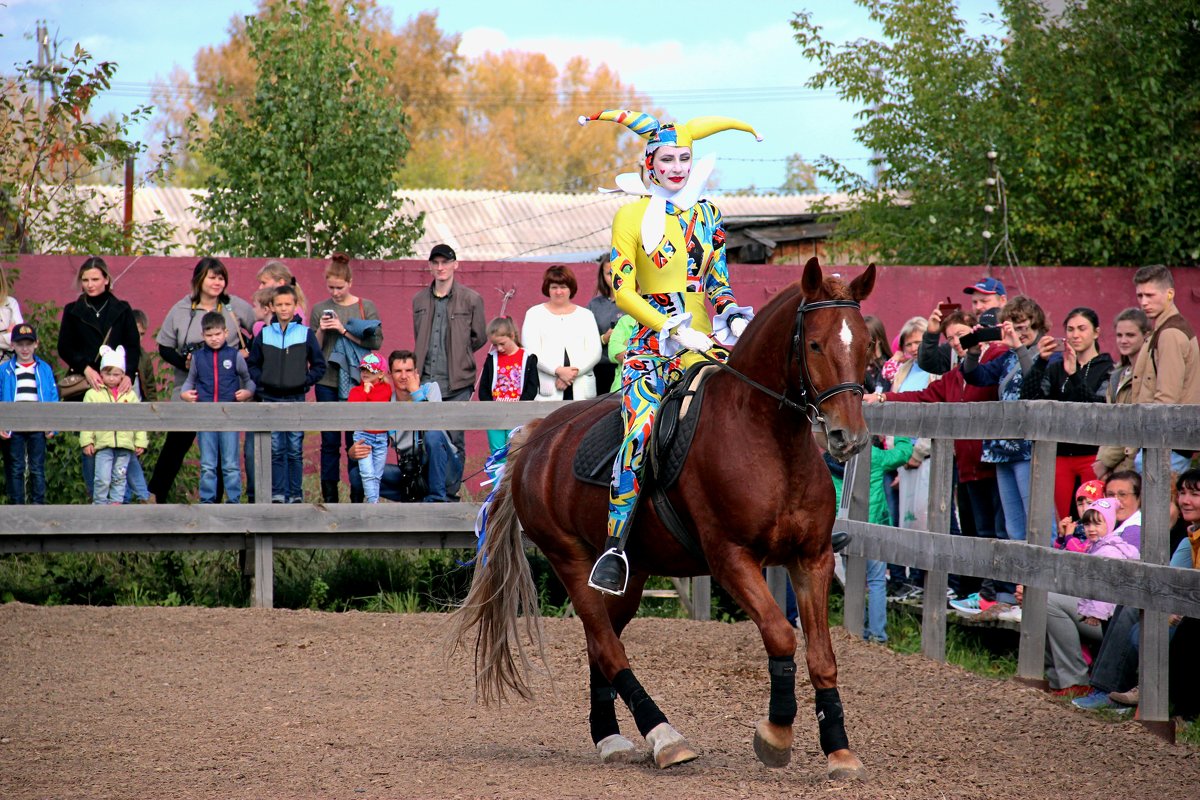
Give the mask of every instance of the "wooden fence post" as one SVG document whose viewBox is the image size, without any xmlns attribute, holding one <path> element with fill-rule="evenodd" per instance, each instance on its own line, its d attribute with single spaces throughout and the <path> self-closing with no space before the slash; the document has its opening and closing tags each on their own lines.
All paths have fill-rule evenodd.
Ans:
<svg viewBox="0 0 1200 800">
<path fill-rule="evenodd" d="M 250 538 L 253 550 L 252 603 L 254 607 L 273 608 L 273 537 L 269 534 L 253 533 Z M 272 500 L 272 433 L 268 431 L 259 431 L 254 434 L 255 472 L 255 504 L 270 504 Z"/>
<path fill-rule="evenodd" d="M 1140 720 L 1144 726 L 1173 742 L 1175 730 L 1168 713 L 1169 661 L 1169 637 L 1168 616 L 1165 612 L 1142 610 L 1139 656 Z M 1144 563 L 1165 564 L 1169 562 L 1169 514 L 1171 474 L 1169 460 L 1170 451 L 1164 448 L 1147 448 L 1142 451 L 1143 459 L 1141 558 Z"/>
<path fill-rule="evenodd" d="M 705 575 L 691 578 L 692 615 L 692 619 L 707 621 L 711 619 L 711 576 Z"/>
<path fill-rule="evenodd" d="M 948 586 L 948 574 L 945 567 L 926 570 L 922 607 L 922 652 L 928 659 L 945 662 L 947 611 L 946 594 Z M 932 443 L 928 501 L 928 525 L 929 531 L 948 535 L 950 530 L 951 500 L 953 489 L 953 441 L 949 439 L 933 438 Z"/>
<path fill-rule="evenodd" d="M 1042 547 L 1050 547 L 1056 532 L 1057 513 L 1054 504 L 1055 465 L 1058 442 L 1050 440 L 1035 440 L 1033 446 L 1030 473 L 1030 503 L 1027 521 L 1027 543 Z M 1029 586 L 1024 586 L 1017 674 L 1017 679 L 1043 689 L 1048 687 L 1044 677 L 1044 661 L 1046 638 L 1047 589 Z"/>
<path fill-rule="evenodd" d="M 838 514 L 843 518 L 860 521 L 869 521 L 870 481 L 872 454 L 871 446 L 869 445 L 847 462 L 843 479 L 841 503 Z M 859 556 L 847 556 L 844 592 L 844 613 L 843 626 L 854 636 L 861 637 L 864 629 L 864 618 L 866 607 L 866 558 Z"/>
</svg>

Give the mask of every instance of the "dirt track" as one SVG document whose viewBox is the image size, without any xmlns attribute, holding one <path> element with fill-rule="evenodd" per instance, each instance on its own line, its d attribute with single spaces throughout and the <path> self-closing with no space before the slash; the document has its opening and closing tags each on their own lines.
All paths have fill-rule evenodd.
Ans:
<svg viewBox="0 0 1200 800">
<path fill-rule="evenodd" d="M 1158 740 L 1133 723 L 1106 722 L 1012 682 L 997 682 L 862 643 L 840 631 L 834 634 L 851 741 L 871 772 L 871 783 L 848 786 L 824 782 L 808 683 L 801 680 L 797 748 L 789 768 L 769 771 L 755 760 L 750 745 L 754 721 L 766 711 L 766 660 L 754 626 L 652 619 L 634 621 L 626 637 L 634 668 L 672 721 L 703 754 L 696 762 L 663 772 L 646 765 L 600 766 L 588 741 L 584 682 L 586 667 L 581 629 L 576 620 L 547 620 L 548 648 L 558 693 L 530 703 L 490 710 L 473 704 L 471 679 L 462 661 L 445 666 L 440 656 L 444 616 L 205 609 L 39 607 L 11 604 L 0 607 L 0 798 L 23 798 L 548 798 L 569 797 L 638 798 L 823 797 L 850 798 L 1153 798 L 1159 800 L 1200 797 L 1200 752 Z M 621 709 L 623 730 L 636 739 L 636 730 Z"/>
</svg>

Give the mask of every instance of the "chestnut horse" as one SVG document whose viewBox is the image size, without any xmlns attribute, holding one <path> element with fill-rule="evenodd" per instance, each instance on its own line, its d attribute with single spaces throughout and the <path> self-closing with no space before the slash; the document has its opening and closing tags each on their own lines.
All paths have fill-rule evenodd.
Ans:
<svg viewBox="0 0 1200 800">
<path fill-rule="evenodd" d="M 835 493 L 813 433 L 837 459 L 846 460 L 870 441 L 860 404 L 869 337 L 858 306 L 875 285 L 874 264 L 850 284 L 823 275 L 815 257 L 807 263 L 801 280 L 780 291 L 746 328 L 725 369 L 710 377 L 691 448 L 670 500 L 683 517 L 692 521 L 708 565 L 699 562 L 667 531 L 648 502 L 638 510 L 627 550 L 631 572 L 625 596 L 605 595 L 587 586 L 589 572 L 606 537 L 607 490 L 575 480 L 571 464 L 584 433 L 613 404 L 564 408 L 520 431 L 511 444 L 507 468 L 491 502 L 484 541 L 469 595 L 455 616 L 451 641 L 458 647 L 473 631 L 476 685 L 483 702 L 500 701 L 511 691 L 529 700 L 530 648 L 542 652 L 536 594 L 520 531 L 541 549 L 562 582 L 585 629 L 591 681 L 591 734 L 603 762 L 631 761 L 637 756 L 634 744 L 620 734 L 615 713 L 616 695 L 626 703 L 659 768 L 698 757 L 635 678 L 619 636 L 636 612 L 647 577 L 713 575 L 758 626 L 768 655 L 770 714 L 757 723 L 753 749 L 766 766 L 783 766 L 790 760 L 795 713 L 795 633 L 763 580 L 764 566 L 785 565 L 795 589 L 823 750 L 830 778 L 865 776 L 863 765 L 848 745 L 836 683 L 837 671 L 828 628 L 827 602 L 834 561 L 830 538 L 835 515 Z"/>
</svg>

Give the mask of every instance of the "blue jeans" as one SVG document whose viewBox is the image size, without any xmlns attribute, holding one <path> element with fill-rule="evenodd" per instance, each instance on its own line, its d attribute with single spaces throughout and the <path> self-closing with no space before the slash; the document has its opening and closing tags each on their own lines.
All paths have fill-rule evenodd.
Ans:
<svg viewBox="0 0 1200 800">
<path fill-rule="evenodd" d="M 45 503 L 45 472 L 46 434 L 40 432 L 13 432 L 9 441 L 9 457 L 7 463 L 7 490 L 12 504 L 23 504 L 27 503 L 40 505 Z M 28 497 L 26 493 L 26 480 L 28 476 Z"/>
<path fill-rule="evenodd" d="M 127 475 L 127 485 L 124 503 L 131 503 L 135 500 L 144 502 L 149 499 L 150 495 L 145 476 L 139 457 L 135 454 L 130 459 Z"/>
<path fill-rule="evenodd" d="M 999 535 L 998 538 L 1022 541 L 1026 540 L 1027 522 L 1029 503 L 1030 461 L 1017 461 L 996 464 L 997 483 L 1004 515 L 1006 535 Z"/>
<path fill-rule="evenodd" d="M 1172 450 L 1169 454 L 1170 469 L 1173 473 L 1178 474 L 1187 471 L 1190 467 L 1190 459 Z M 1143 473 L 1143 453 L 1140 449 L 1135 456 L 1134 465 L 1134 469 L 1139 473 Z"/>
<path fill-rule="evenodd" d="M 247 502 L 251 503 L 255 503 L 255 467 L 254 442 L 254 434 L 250 432 L 246 432 L 244 436 L 243 459 L 246 473 L 245 484 L 245 493 Z"/>
<path fill-rule="evenodd" d="M 104 448 L 95 452 L 94 463 L 93 505 L 120 504 L 124 502 L 129 461 L 133 454 L 131 450 L 120 448 Z"/>
<path fill-rule="evenodd" d="M 867 604 L 865 610 L 863 640 L 882 643 L 887 641 L 886 624 L 887 620 L 886 593 L 886 562 L 867 559 L 866 567 Z"/>
<path fill-rule="evenodd" d="M 370 446 L 370 454 L 365 458 L 358 460 L 358 468 L 363 486 L 365 502 L 374 504 L 379 502 L 381 480 L 383 475 L 388 449 L 388 434 L 384 432 L 374 433 L 362 431 L 356 431 L 353 435 L 353 443 L 361 442 Z"/>
<path fill-rule="evenodd" d="M 272 432 L 272 503 L 300 503 L 303 499 L 302 487 L 303 469 L 303 431 L 293 432 Z M 262 403 L 305 403 L 305 396 L 301 394 L 278 397 L 262 396 Z"/>
<path fill-rule="evenodd" d="M 340 456 L 343 441 L 348 450 L 353 441 L 352 432 L 330 431 L 321 431 L 320 463 L 320 481 L 340 482 Z M 319 403 L 341 402 L 337 387 L 323 386 L 319 384 L 314 387 L 315 400 Z"/>
<path fill-rule="evenodd" d="M 218 473 L 223 481 L 226 502 L 235 504 L 241 501 L 241 474 L 239 460 L 238 431 L 216 432 L 204 431 L 197 434 L 200 455 L 199 502 L 207 504 L 216 503 L 218 496 Z"/>
<path fill-rule="evenodd" d="M 451 499 L 449 495 L 456 493 L 461 480 L 463 468 L 460 451 L 456 451 L 446 433 L 439 430 L 426 431 L 424 438 L 426 444 L 428 459 L 428 477 L 429 495 L 425 498 L 425 502 L 445 502 Z"/>
</svg>

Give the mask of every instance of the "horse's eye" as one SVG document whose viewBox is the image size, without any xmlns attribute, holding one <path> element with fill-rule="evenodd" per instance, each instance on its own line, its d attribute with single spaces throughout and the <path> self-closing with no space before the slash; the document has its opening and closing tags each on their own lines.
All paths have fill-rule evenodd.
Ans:
<svg viewBox="0 0 1200 800">
<path fill-rule="evenodd" d="M 820 353 L 821 349 L 820 345 L 815 341 L 809 343 L 810 349 L 816 353 Z"/>
</svg>

